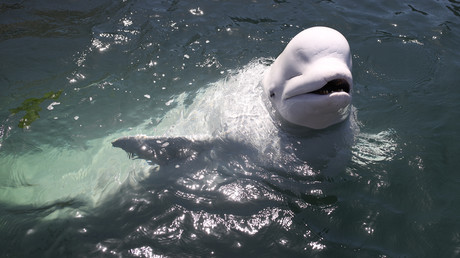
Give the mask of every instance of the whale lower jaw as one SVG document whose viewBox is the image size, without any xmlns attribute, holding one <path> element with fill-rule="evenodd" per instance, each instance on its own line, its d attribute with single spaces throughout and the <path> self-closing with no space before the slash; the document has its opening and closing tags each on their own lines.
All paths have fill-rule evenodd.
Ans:
<svg viewBox="0 0 460 258">
<path fill-rule="evenodd" d="M 318 117 L 314 120 L 300 120 L 294 117 L 290 116 L 285 116 L 281 115 L 282 119 L 294 125 L 315 130 L 319 130 L 324 129 L 337 124 L 344 122 L 349 117 L 350 111 L 350 105 L 348 105 L 342 108 L 341 108 L 334 112 L 328 113 L 317 114 L 309 113 L 303 115 L 308 116 L 314 116 Z"/>
<path fill-rule="evenodd" d="M 325 92 L 315 93 L 311 92 L 297 95 L 284 99 L 284 103 L 295 103 L 304 102 L 304 105 L 313 109 L 314 111 L 317 107 L 318 109 L 316 113 L 321 113 L 321 110 L 324 108 L 323 112 L 330 112 L 335 109 L 348 105 L 351 101 L 351 95 L 346 92 L 342 91 L 335 91 L 331 92 L 327 91 L 323 91 Z"/>
<path fill-rule="evenodd" d="M 313 129 L 322 129 L 341 122 L 347 118 L 349 114 L 351 102 L 351 95 L 344 91 L 338 91 L 325 94 L 308 93 L 294 96 L 288 99 L 285 99 L 278 108 L 279 112 L 284 119 L 291 123 Z"/>
<path fill-rule="evenodd" d="M 309 91 L 305 90 L 305 92 L 291 96 L 287 96 L 283 99 L 287 100 L 295 98 L 300 96 L 311 95 L 327 95 L 329 96 L 338 94 L 342 95 L 346 94 L 346 95 L 350 96 L 351 87 L 347 80 L 342 78 L 338 78 L 340 79 L 332 79 L 322 86 L 318 86 L 319 88 L 315 90 L 311 91 Z"/>
</svg>

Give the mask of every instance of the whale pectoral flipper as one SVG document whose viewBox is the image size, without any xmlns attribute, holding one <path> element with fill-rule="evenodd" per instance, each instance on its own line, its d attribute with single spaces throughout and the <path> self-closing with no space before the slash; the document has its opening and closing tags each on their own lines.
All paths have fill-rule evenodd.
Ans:
<svg viewBox="0 0 460 258">
<path fill-rule="evenodd" d="M 112 142 L 112 146 L 120 148 L 126 151 L 130 157 L 135 157 L 148 160 L 160 165 L 163 165 L 173 161 L 188 159 L 195 157 L 202 152 L 210 149 L 211 145 L 205 141 L 198 141 L 180 137 L 158 137 L 136 136 L 129 136 L 120 138 Z"/>
</svg>

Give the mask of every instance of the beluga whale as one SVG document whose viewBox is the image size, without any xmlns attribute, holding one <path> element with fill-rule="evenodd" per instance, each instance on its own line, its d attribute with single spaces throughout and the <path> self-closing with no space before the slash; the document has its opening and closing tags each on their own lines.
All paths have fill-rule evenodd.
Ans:
<svg viewBox="0 0 460 258">
<path fill-rule="evenodd" d="M 256 59 L 246 66 L 222 80 L 198 90 L 191 104 L 184 102 L 191 97 L 181 94 L 174 99 L 177 106 L 167 113 L 151 131 L 146 133 L 142 128 L 137 130 L 141 135 L 120 137 L 111 143 L 115 147 L 122 148 L 132 157 L 142 158 L 161 166 L 198 160 L 204 162 L 228 157 L 228 153 L 238 153 L 274 163 L 306 156 L 316 158 L 321 157 L 325 160 L 336 156 L 344 142 L 348 143 L 353 136 L 353 131 L 350 119 L 353 82 L 351 70 L 352 62 L 349 44 L 341 33 L 329 27 L 312 27 L 302 31 L 289 42 L 282 53 L 275 59 Z M 294 128 L 298 131 L 307 132 L 297 135 L 286 127 Z"/>
<path fill-rule="evenodd" d="M 288 44 L 285 49 L 277 58 L 263 79 L 264 92 L 269 98 L 273 106 L 282 118 L 294 124 L 315 129 L 322 129 L 345 120 L 349 116 L 351 100 L 351 92 L 353 85 L 353 81 L 351 72 L 352 62 L 349 44 L 343 35 L 334 29 L 323 27 L 314 27 L 305 30 L 296 35 Z"/>
</svg>

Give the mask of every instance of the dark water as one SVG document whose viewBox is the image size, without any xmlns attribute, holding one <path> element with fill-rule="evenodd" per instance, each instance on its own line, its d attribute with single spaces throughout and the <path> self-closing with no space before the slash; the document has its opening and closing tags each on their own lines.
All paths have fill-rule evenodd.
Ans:
<svg viewBox="0 0 460 258">
<path fill-rule="evenodd" d="M 127 256 L 143 257 L 164 256 L 221 256 L 416 257 L 454 257 L 460 255 L 460 176 L 455 162 L 459 153 L 460 89 L 457 85 L 460 78 L 459 28 L 460 4 L 456 1 L 351 1 L 344 3 L 329 1 L 176 1 L 1 1 L 0 9 L 0 253 L 4 257 Z M 233 76 L 255 59 L 276 57 L 292 37 L 302 30 L 315 25 L 331 26 L 348 38 L 353 54 L 354 95 L 353 103 L 359 130 L 355 143 L 348 148 L 349 159 L 334 168 L 334 176 L 325 176 L 322 172 L 331 169 L 335 157 L 319 152 L 319 157 L 309 162 L 298 158 L 303 149 L 270 162 L 260 162 L 249 149 L 229 142 L 215 159 L 215 152 L 204 153 L 194 161 L 151 167 L 146 161 L 129 159 L 125 153 L 112 147 L 110 142 L 120 136 L 142 133 L 168 132 L 163 122 L 170 113 L 181 109 L 176 96 L 188 96 L 183 102 L 186 108 L 210 84 Z"/>
</svg>

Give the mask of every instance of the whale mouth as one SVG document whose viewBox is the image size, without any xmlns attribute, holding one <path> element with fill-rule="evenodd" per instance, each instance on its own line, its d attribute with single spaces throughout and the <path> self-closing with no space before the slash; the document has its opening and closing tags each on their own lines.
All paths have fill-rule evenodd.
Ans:
<svg viewBox="0 0 460 258">
<path fill-rule="evenodd" d="M 320 89 L 319 89 L 308 93 L 311 94 L 328 95 L 328 94 L 336 92 L 343 92 L 350 93 L 350 86 L 348 82 L 344 79 L 335 79 L 330 81 Z"/>
</svg>

